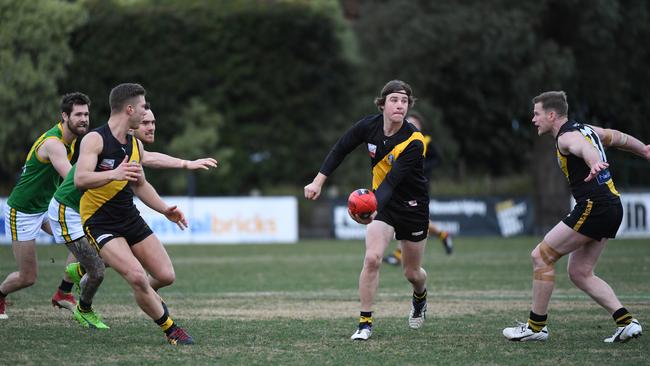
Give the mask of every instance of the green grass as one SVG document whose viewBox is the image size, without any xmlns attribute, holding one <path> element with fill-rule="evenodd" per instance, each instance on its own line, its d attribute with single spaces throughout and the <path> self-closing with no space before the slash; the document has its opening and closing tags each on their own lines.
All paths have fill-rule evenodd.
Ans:
<svg viewBox="0 0 650 366">
<path fill-rule="evenodd" d="M 570 283 L 566 276 L 566 257 L 558 263 L 558 280 L 549 315 L 550 339 L 545 343 L 517 343 L 505 341 L 501 329 L 517 320 L 526 320 L 529 311 L 531 272 L 529 254 L 540 238 L 456 238 L 456 253 L 447 257 L 437 240 L 430 240 L 425 265 L 429 275 L 429 309 L 427 322 L 420 331 L 409 330 L 406 319 L 409 308 L 410 288 L 398 267 L 383 266 L 375 311 L 375 327 L 372 339 L 366 342 L 349 341 L 358 319 L 357 282 L 363 255 L 363 244 L 359 241 L 307 241 L 294 245 L 168 246 L 178 276 L 175 284 L 160 291 L 169 306 L 172 317 L 190 332 L 198 344 L 188 347 L 174 347 L 167 344 L 157 326 L 139 310 L 126 283 L 110 269 L 93 305 L 112 329 L 105 331 L 94 331 L 79 327 L 67 310 L 53 310 L 48 301 L 60 281 L 66 250 L 61 246 L 38 246 L 40 273 L 35 286 L 10 295 L 9 320 L 0 320 L 0 364 L 83 364 L 156 365 L 165 364 L 212 365 L 216 364 L 275 365 L 419 365 L 423 364 L 458 365 L 537 365 L 650 364 L 648 336 L 623 344 L 603 344 L 602 339 L 614 332 L 614 323 L 609 315 Z M 609 243 L 596 272 L 611 284 L 623 302 L 643 324 L 650 324 L 650 242 L 638 240 L 617 240 Z M 10 246 L 0 246 L 0 278 L 16 269 Z"/>
</svg>

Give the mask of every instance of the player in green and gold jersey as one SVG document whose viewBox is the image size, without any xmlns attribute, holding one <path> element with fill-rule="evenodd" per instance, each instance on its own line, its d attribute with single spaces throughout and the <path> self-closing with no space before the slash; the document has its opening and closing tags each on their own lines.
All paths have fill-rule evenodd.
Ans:
<svg viewBox="0 0 650 366">
<path fill-rule="evenodd" d="M 13 250 L 18 266 L 18 270 L 9 274 L 0 285 L 0 319 L 6 319 L 5 298 L 9 294 L 34 284 L 37 277 L 37 267 L 35 239 L 40 229 L 50 231 L 46 219 L 49 202 L 57 187 L 71 168 L 71 160 L 74 154 L 74 147 L 77 137 L 86 134 L 89 124 L 89 111 L 90 99 L 84 94 L 76 92 L 64 96 L 61 103 L 61 112 L 62 120 L 38 138 L 29 151 L 19 180 L 10 195 L 5 208 L 5 232 L 11 237 Z M 52 299 L 53 305 L 72 309 L 76 302 L 70 293 L 72 282 L 64 280 Z M 71 256 L 70 261 L 75 259 Z"/>
</svg>

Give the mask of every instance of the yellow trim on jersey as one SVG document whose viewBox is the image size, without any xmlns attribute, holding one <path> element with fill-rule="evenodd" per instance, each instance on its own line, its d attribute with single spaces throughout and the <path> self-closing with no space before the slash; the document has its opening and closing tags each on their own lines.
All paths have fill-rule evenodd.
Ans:
<svg viewBox="0 0 650 366">
<path fill-rule="evenodd" d="M 65 218 L 65 214 L 66 206 L 63 204 L 59 203 L 59 205 L 58 220 L 61 227 L 62 232 L 62 236 L 64 239 L 66 243 L 72 242 L 70 234 L 69 236 L 69 231 Z"/>
<path fill-rule="evenodd" d="M 572 229 L 577 232 L 586 220 L 588 216 L 589 216 L 592 209 L 593 203 L 594 202 L 589 199 L 587 201 L 587 205 L 584 212 L 581 215 L 579 219 Z"/>
<path fill-rule="evenodd" d="M 80 212 L 82 221 L 82 225 L 107 202 L 114 197 L 126 187 L 129 181 L 125 180 L 119 181 L 112 181 L 102 186 L 86 190 L 82 195 L 80 202 Z M 132 148 L 131 153 L 129 156 L 129 161 L 139 163 L 141 159 L 139 149 L 136 138 L 132 136 Z"/>
<path fill-rule="evenodd" d="M 10 208 L 10 229 L 13 242 L 14 241 L 18 241 L 17 232 L 16 216 L 17 212 L 15 208 Z"/>
<path fill-rule="evenodd" d="M 50 164 L 50 159 L 43 159 L 38 155 L 37 151 L 43 144 L 47 139 L 56 139 L 60 141 L 64 146 L 67 146 L 64 141 L 62 137 L 54 136 L 49 136 L 45 137 L 48 131 L 47 131 L 36 140 L 27 155 L 26 161 L 30 161 L 29 160 L 32 154 L 34 154 L 38 161 L 44 164 Z M 74 153 L 74 147 L 76 140 L 76 136 L 69 146 L 71 151 L 67 155 L 67 159 L 70 161 Z M 56 125 L 63 135 L 61 123 Z"/>
<path fill-rule="evenodd" d="M 567 158 L 560 153 L 559 149 L 556 149 L 556 154 L 558 162 L 559 165 L 561 169 L 567 180 L 569 180 L 569 176 L 567 164 Z"/>
<path fill-rule="evenodd" d="M 421 141 L 424 147 L 423 156 L 426 156 L 426 145 L 424 136 L 419 132 L 414 132 L 407 140 L 397 145 L 380 161 L 372 169 L 373 178 L 372 183 L 372 189 L 376 190 L 388 174 L 392 168 L 392 163 L 396 160 L 412 141 L 417 140 Z"/>
</svg>

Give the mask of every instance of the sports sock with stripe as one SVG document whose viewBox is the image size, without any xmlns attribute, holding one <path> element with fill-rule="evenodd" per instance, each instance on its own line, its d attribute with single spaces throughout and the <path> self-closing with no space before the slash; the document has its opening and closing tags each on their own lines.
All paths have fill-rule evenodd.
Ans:
<svg viewBox="0 0 650 366">
<path fill-rule="evenodd" d="M 539 332 L 546 326 L 547 314 L 543 315 L 539 315 L 531 311 L 529 317 L 528 322 L 528 326 L 532 331 L 536 333 Z"/>
<path fill-rule="evenodd" d="M 372 316 L 372 312 L 366 312 L 362 311 L 360 313 L 359 327 L 366 325 L 370 327 L 372 327 L 372 321 L 373 323 Z"/>
<path fill-rule="evenodd" d="M 176 326 L 173 320 L 169 315 L 167 310 L 166 307 L 163 307 L 164 311 L 164 313 L 160 319 L 156 320 L 155 319 L 155 323 L 159 325 L 165 334 L 169 335 L 176 327 Z"/>
<path fill-rule="evenodd" d="M 614 312 L 612 316 L 618 327 L 624 327 L 632 322 L 633 317 L 628 311 L 626 308 L 622 307 Z"/>
</svg>

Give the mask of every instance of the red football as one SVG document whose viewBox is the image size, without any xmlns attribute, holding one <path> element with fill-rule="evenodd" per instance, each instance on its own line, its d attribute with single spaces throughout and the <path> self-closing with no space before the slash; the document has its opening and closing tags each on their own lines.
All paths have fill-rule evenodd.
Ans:
<svg viewBox="0 0 650 366">
<path fill-rule="evenodd" d="M 377 210 L 377 201 L 375 196 L 373 192 L 367 189 L 357 189 L 350 194 L 348 200 L 348 207 L 350 211 L 354 214 L 358 214 L 361 218 L 368 218 L 373 212 Z"/>
</svg>

